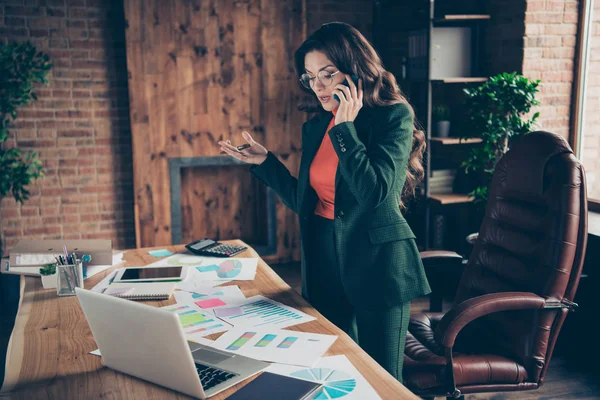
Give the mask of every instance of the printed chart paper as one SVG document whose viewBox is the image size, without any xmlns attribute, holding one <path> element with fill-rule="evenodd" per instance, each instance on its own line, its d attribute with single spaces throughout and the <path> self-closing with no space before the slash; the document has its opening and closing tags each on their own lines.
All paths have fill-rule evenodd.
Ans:
<svg viewBox="0 0 600 400">
<path fill-rule="evenodd" d="M 185 335 L 187 339 L 197 341 L 197 339 L 205 336 L 211 334 L 225 331 L 231 328 L 229 324 L 218 319 L 212 313 L 202 310 L 193 304 L 178 304 L 174 305 L 162 307 L 164 309 L 173 312 L 177 314 Z"/>
<path fill-rule="evenodd" d="M 305 366 L 313 366 L 335 341 L 338 336 L 293 331 L 289 330 L 262 330 L 240 327 L 236 327 L 220 336 L 214 343 L 212 347 L 264 361 Z"/>
<path fill-rule="evenodd" d="M 218 307 L 223 307 L 232 306 L 244 301 L 246 298 L 241 291 L 238 286 L 233 285 L 216 288 L 195 288 L 194 292 L 180 291 L 174 292 L 175 299 L 178 304 L 195 304 L 204 309 L 210 309 Z"/>
<path fill-rule="evenodd" d="M 255 276 L 258 262 L 258 258 L 225 258 L 197 256 L 184 253 L 179 253 L 151 264 L 151 266 L 167 266 L 180 265 L 189 268 L 191 275 L 199 276 L 203 280 L 209 281 L 220 280 L 253 280 Z"/>
<path fill-rule="evenodd" d="M 311 399 L 318 400 L 326 400 L 335 399 L 348 400 L 381 399 L 375 391 L 364 378 L 360 373 L 344 355 L 323 357 L 314 366 L 310 368 L 279 364 L 273 364 L 267 368 L 268 372 L 314 382 L 320 383 L 322 386 Z"/>
<path fill-rule="evenodd" d="M 184 281 L 179 282 L 176 284 L 176 288 L 181 290 L 190 292 L 199 290 L 203 290 L 213 288 L 228 282 L 232 281 L 232 279 L 228 280 L 204 280 L 200 274 L 195 274 L 190 272 Z"/>
<path fill-rule="evenodd" d="M 219 317 L 232 325 L 236 326 L 263 328 L 267 329 L 276 327 L 283 328 L 315 320 L 315 318 L 300 311 L 260 295 L 257 295 L 246 299 L 244 302 L 236 305 L 241 311 L 230 315 L 223 315 L 230 311 L 228 308 L 219 308 Z"/>
</svg>

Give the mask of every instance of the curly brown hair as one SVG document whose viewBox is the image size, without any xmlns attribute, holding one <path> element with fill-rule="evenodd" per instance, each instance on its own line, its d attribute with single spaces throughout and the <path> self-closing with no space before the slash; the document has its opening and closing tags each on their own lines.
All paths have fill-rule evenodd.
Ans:
<svg viewBox="0 0 600 400">
<path fill-rule="evenodd" d="M 377 52 L 365 37 L 355 28 L 348 24 L 341 22 L 330 22 L 323 25 L 305 40 L 295 53 L 294 58 L 296 72 L 299 78 L 305 71 L 305 55 L 312 51 L 319 51 L 324 53 L 342 73 L 355 75 L 363 81 L 363 103 L 370 107 L 387 106 L 399 103 L 403 103 L 408 106 L 414 118 L 414 110 L 403 94 L 393 74 L 386 70 Z M 412 146 L 406 173 L 406 180 L 399 200 L 400 208 L 405 209 L 405 202 L 414 196 L 417 187 L 424 177 L 423 156 L 426 147 L 425 134 L 415 123 Z M 302 111 L 313 112 L 323 110 L 314 92 L 300 85 L 301 89 L 312 95 L 305 99 L 299 107 Z"/>
</svg>

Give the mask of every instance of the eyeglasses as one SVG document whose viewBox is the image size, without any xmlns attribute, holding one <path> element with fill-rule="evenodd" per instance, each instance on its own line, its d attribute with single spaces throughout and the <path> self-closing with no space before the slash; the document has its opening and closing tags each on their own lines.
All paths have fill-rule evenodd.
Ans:
<svg viewBox="0 0 600 400">
<path fill-rule="evenodd" d="M 333 81 L 333 76 L 339 73 L 339 70 L 335 72 L 331 73 L 325 70 L 321 70 L 317 75 L 317 77 L 323 86 L 330 86 Z M 299 79 L 302 85 L 307 89 L 312 89 L 314 85 L 315 77 L 312 76 L 304 72 Z"/>
</svg>

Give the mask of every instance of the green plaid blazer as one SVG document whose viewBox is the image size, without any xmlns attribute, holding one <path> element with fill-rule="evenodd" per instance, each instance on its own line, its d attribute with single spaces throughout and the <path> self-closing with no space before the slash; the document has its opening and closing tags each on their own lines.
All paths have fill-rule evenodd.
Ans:
<svg viewBox="0 0 600 400">
<path fill-rule="evenodd" d="M 415 237 L 400 210 L 399 200 L 405 181 L 409 155 L 412 148 L 413 128 L 413 118 L 409 109 L 404 103 L 374 108 L 363 107 L 354 122 L 347 122 L 336 125 L 328 132 L 339 159 L 335 180 L 335 215 L 336 249 L 340 265 L 343 284 L 347 296 L 354 306 L 373 308 L 397 306 L 408 301 L 431 292 L 415 241 Z M 316 193 L 309 184 L 309 171 L 310 165 L 321 143 L 332 114 L 323 113 L 306 122 L 302 129 L 302 155 L 298 178 L 293 177 L 285 166 L 270 152 L 262 165 L 253 165 L 250 169 L 254 175 L 279 195 L 283 203 L 299 215 L 302 241 L 303 296 L 306 294 L 306 254 L 312 250 L 305 247 L 308 217 L 313 214 L 318 199 Z"/>
</svg>

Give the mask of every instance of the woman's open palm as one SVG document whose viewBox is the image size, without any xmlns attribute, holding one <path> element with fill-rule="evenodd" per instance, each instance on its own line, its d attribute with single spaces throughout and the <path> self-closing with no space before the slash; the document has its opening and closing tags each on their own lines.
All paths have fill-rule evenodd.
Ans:
<svg viewBox="0 0 600 400">
<path fill-rule="evenodd" d="M 244 131 L 242 135 L 249 147 L 239 151 L 237 147 L 232 145 L 230 141 L 219 141 L 218 143 L 221 147 L 222 151 L 235 158 L 246 163 L 259 165 L 267 159 L 268 150 L 263 146 L 254 140 L 248 132 Z"/>
</svg>

